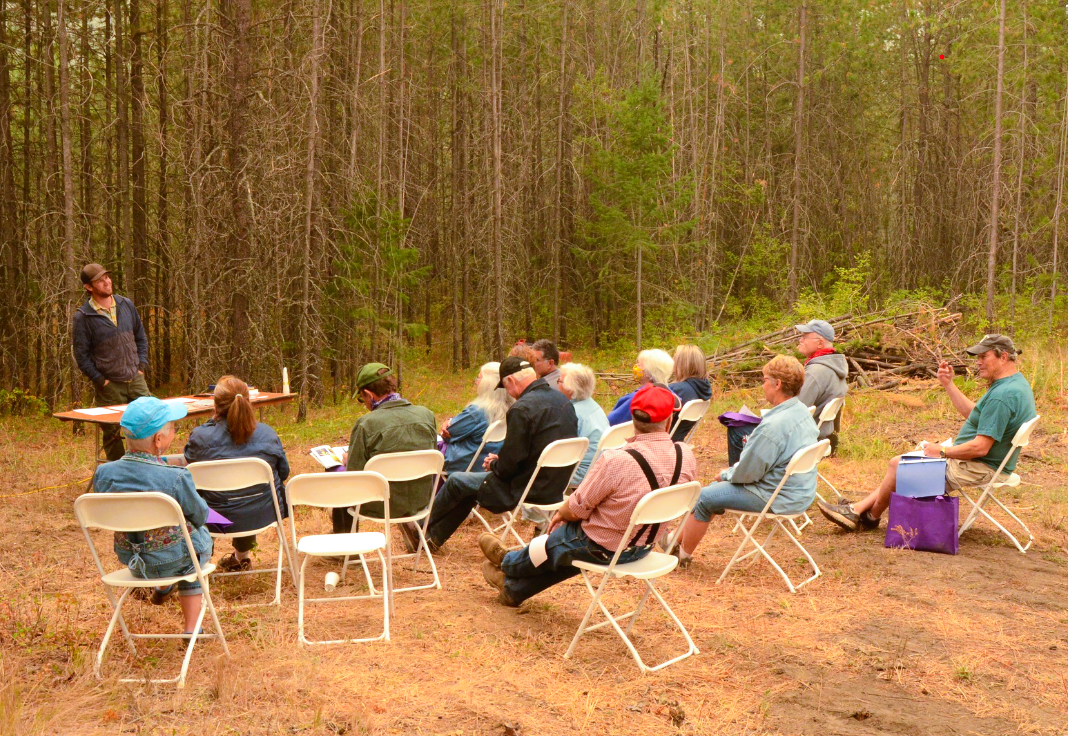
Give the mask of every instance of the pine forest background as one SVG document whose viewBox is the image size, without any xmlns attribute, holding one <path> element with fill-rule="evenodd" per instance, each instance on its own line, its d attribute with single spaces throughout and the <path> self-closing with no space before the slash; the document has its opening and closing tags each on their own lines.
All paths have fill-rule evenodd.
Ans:
<svg viewBox="0 0 1068 736">
<path fill-rule="evenodd" d="M 69 319 L 84 296 L 77 275 L 83 262 L 98 261 L 112 269 L 117 292 L 135 299 L 151 339 L 150 385 L 202 386 L 224 371 L 275 387 L 285 364 L 305 398 L 321 400 L 325 386 L 351 387 L 356 367 L 368 358 L 394 363 L 414 350 L 431 351 L 458 369 L 497 355 L 519 335 L 590 347 L 712 331 L 721 323 L 822 303 L 838 288 L 874 305 L 906 290 L 944 298 L 961 293 L 992 326 L 1014 324 L 1018 311 L 1038 311 L 1062 327 L 1065 156 L 1068 139 L 1068 12 L 1063 2 L 952 0 L 448 0 L 5 0 L 0 7 L 0 266 L 7 296 L 0 304 L 0 386 L 33 393 L 53 407 L 90 396 L 71 358 Z"/>
</svg>

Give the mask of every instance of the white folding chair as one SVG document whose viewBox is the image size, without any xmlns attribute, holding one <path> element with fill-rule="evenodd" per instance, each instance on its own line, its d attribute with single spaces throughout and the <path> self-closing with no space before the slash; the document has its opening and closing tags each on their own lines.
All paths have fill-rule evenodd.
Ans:
<svg viewBox="0 0 1068 736">
<path fill-rule="evenodd" d="M 494 422 L 489 425 L 484 433 L 478 449 L 473 456 L 467 467 L 465 472 L 472 472 L 475 464 L 486 444 L 493 442 L 504 442 L 507 432 L 507 425 L 506 420 L 502 419 Z M 493 528 L 489 523 L 476 509 L 472 509 L 469 518 L 475 518 L 483 525 L 488 532 L 493 533 Z M 477 470 L 481 471 L 481 467 Z"/>
<path fill-rule="evenodd" d="M 784 523 L 803 516 L 804 512 L 784 515 L 776 514 L 770 510 L 780 491 L 791 476 L 815 471 L 819 462 L 824 456 L 829 446 L 829 439 L 797 450 L 787 465 L 784 476 L 760 513 L 755 515 L 751 512 L 727 511 L 739 517 L 738 524 L 746 535 L 716 583 L 721 583 L 736 563 L 758 553 L 766 558 L 782 577 L 792 593 L 821 574 L 821 572 L 810 554 Z M 788 575 L 769 553 L 766 548 L 780 528 L 785 535 L 802 553 L 813 569 L 813 575 L 795 586 Z M 757 541 L 754 535 L 759 527 L 766 519 L 774 523 L 763 543 Z M 752 545 L 753 549 L 743 554 L 748 545 Z M 755 520 L 749 525 L 748 519 L 754 516 Z"/>
<path fill-rule="evenodd" d="M 844 398 L 836 397 L 826 404 L 820 413 L 819 418 L 815 420 L 815 406 L 808 407 L 816 422 L 818 431 L 822 432 L 823 426 L 829 422 L 833 424 L 844 404 Z M 802 521 L 798 523 L 793 517 L 787 521 L 798 535 L 801 531 L 813 522 L 806 510 L 801 516 Z M 817 484 L 816 497 L 821 501 L 826 502 L 825 498 L 818 491 L 818 481 L 823 480 L 834 492 L 836 500 L 840 495 L 835 487 L 817 470 Z M 824 456 L 827 457 L 832 453 L 829 443 Z"/>
<path fill-rule="evenodd" d="M 624 447 L 627 439 L 634 436 L 635 432 L 632 420 L 613 426 L 601 436 L 596 450 L 589 467 L 593 467 L 600 455 L 605 451 L 611 449 L 618 449 Z"/>
<path fill-rule="evenodd" d="M 389 482 L 377 472 L 352 471 L 346 472 L 302 474 L 290 479 L 286 489 L 290 512 L 289 517 L 293 548 L 304 556 L 298 572 L 298 641 L 303 645 L 349 643 L 356 643 L 389 639 L 389 623 L 391 607 L 391 572 L 389 500 Z M 331 603 L 381 597 L 383 602 L 383 631 L 375 637 L 329 640 L 307 640 L 304 631 L 304 608 L 306 602 Z M 314 557 L 333 557 L 362 556 L 375 553 L 382 565 L 382 593 L 371 591 L 368 595 L 304 598 L 308 563 Z M 297 539 L 295 520 L 297 506 L 339 508 L 356 506 L 377 501 L 383 502 L 383 516 L 384 532 L 310 535 Z"/>
<path fill-rule="evenodd" d="M 706 400 L 694 399 L 684 404 L 677 417 L 676 424 L 686 420 L 694 423 L 679 442 L 687 442 L 692 437 L 703 420 L 710 406 L 710 401 Z"/>
<path fill-rule="evenodd" d="M 536 467 L 521 496 L 514 510 L 504 513 L 505 524 L 492 532 L 501 532 L 499 538 L 503 544 L 507 544 L 506 539 L 510 533 L 518 542 L 520 547 L 525 546 L 526 542 L 522 538 L 515 530 L 514 524 L 521 514 L 525 513 L 548 519 L 564 504 L 563 498 L 558 502 L 547 504 L 525 503 L 526 499 L 542 468 L 561 468 L 571 466 L 571 476 L 587 452 L 589 441 L 584 436 L 551 442 L 544 448 L 538 460 Z M 569 485 L 570 480 L 562 486 L 561 492 Z"/>
<path fill-rule="evenodd" d="M 134 639 L 188 639 L 179 675 L 175 678 L 147 680 L 157 684 L 176 683 L 178 688 L 183 688 L 194 646 L 199 639 L 218 639 L 227 657 L 230 653 L 209 592 L 208 577 L 215 569 L 214 563 L 200 566 L 181 507 L 172 497 L 156 492 L 105 494 L 91 493 L 82 495 L 75 501 L 74 511 L 89 547 L 109 601 L 114 610 L 95 659 L 94 672 L 101 679 L 101 666 L 108 645 L 117 623 L 132 654 L 138 654 Z M 111 573 L 105 571 L 89 530 L 96 529 L 122 533 L 141 532 L 166 527 L 180 527 L 187 554 L 192 560 L 194 572 L 186 575 L 147 579 L 135 577 L 127 566 Z M 189 582 L 198 581 L 202 587 L 203 601 L 194 631 L 201 632 L 205 613 L 210 613 L 215 634 L 136 634 L 130 632 L 121 611 L 131 589 L 173 585 L 180 581 Z M 145 682 L 145 678 L 122 678 L 119 682 Z M 116 601 L 112 588 L 124 588 L 123 592 Z"/>
<path fill-rule="evenodd" d="M 575 560 L 573 566 L 579 568 L 587 588 L 593 598 L 564 657 L 569 659 L 583 633 L 610 625 L 621 638 L 643 673 L 659 670 L 699 652 L 686 629 L 651 582 L 673 571 L 679 562 L 675 555 L 653 550 L 641 559 L 626 563 L 617 562 L 625 546 L 621 545 L 608 565 Z M 629 636 L 650 595 L 655 597 L 683 636 L 688 646 L 686 652 L 653 666 L 646 665 Z M 692 481 L 653 491 L 644 496 L 636 505 L 623 539 L 632 540 L 635 530 L 647 525 L 667 524 L 686 515 L 696 503 L 701 491 L 700 483 Z M 630 577 L 644 582 L 645 590 L 635 609 L 629 613 L 613 616 L 602 600 L 606 587 L 611 579 Z M 591 626 L 588 621 L 598 607 L 607 620 Z M 596 573 L 602 575 L 599 585 L 594 589 L 589 573 Z M 628 619 L 629 623 L 624 630 L 619 623 Z"/>
<path fill-rule="evenodd" d="M 231 539 L 257 535 L 273 528 L 278 538 L 279 546 L 277 564 L 274 571 L 276 575 L 275 594 L 269 605 L 280 605 L 283 555 L 285 557 L 294 583 L 296 579 L 283 525 L 283 519 L 275 490 L 273 471 L 264 460 L 257 458 L 239 458 L 190 463 L 187 467 L 191 474 L 198 492 L 232 493 L 242 491 L 256 485 L 267 484 L 275 512 L 275 520 L 263 527 L 243 532 L 211 532 L 212 539 Z M 216 577 L 271 573 L 272 569 L 251 569 L 246 571 L 216 572 Z"/>
<path fill-rule="evenodd" d="M 432 489 L 436 487 L 444 465 L 444 455 L 437 449 L 379 454 L 367 460 L 364 470 L 377 472 L 391 482 L 410 481 L 432 476 Z M 410 516 L 392 518 L 390 524 L 415 522 L 418 530 L 419 543 L 415 552 L 391 556 L 393 560 L 413 558 L 413 570 L 418 571 L 420 555 L 426 555 L 432 575 L 432 583 L 393 589 L 394 593 L 442 587 L 434 560 L 428 549 L 425 534 L 434 495 L 430 494 L 426 507 Z M 356 532 L 359 521 L 381 523 L 381 519 L 360 514 L 358 510 L 350 510 L 354 517 L 352 531 Z M 359 559 L 370 590 L 375 593 L 375 588 L 364 558 Z M 346 556 L 342 572 L 343 581 L 350 562 Z"/>
<path fill-rule="evenodd" d="M 1007 478 L 1002 479 L 1002 470 L 1015 452 L 1018 456 L 1029 443 L 1030 435 L 1041 417 L 1037 416 L 1020 426 L 1012 441 L 1012 447 L 989 482 L 982 489 L 976 502 L 961 489 L 961 495 L 971 503 L 972 509 L 959 528 L 958 537 L 973 525 L 980 514 L 989 520 L 1014 543 L 1021 553 L 1026 553 L 1033 542 L 1033 536 L 1026 525 L 993 494 L 994 490 L 1006 487 L 1017 487 L 1021 481 L 1020 476 L 1013 472 Z M 1028 540 L 1025 546 L 984 508 L 991 501 L 1001 508 L 1027 535 Z"/>
</svg>

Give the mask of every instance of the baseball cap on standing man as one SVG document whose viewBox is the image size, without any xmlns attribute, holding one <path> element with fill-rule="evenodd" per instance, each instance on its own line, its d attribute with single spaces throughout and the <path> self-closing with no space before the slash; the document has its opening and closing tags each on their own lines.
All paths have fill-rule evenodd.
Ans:
<svg viewBox="0 0 1068 736">
<path fill-rule="evenodd" d="M 91 284 L 102 276 L 109 273 L 102 265 L 95 263 L 89 263 L 81 269 L 80 276 L 81 282 L 85 285 Z"/>
<path fill-rule="evenodd" d="M 828 322 L 824 320 L 812 320 L 807 323 L 795 325 L 795 329 L 802 333 L 814 333 L 830 342 L 834 342 L 835 336 L 835 332 L 833 326 Z"/>
</svg>

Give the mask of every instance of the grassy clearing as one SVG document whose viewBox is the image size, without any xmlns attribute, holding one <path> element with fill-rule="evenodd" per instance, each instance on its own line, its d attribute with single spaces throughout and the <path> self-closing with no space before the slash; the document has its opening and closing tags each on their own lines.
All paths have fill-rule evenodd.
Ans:
<svg viewBox="0 0 1068 736">
<path fill-rule="evenodd" d="M 559 585 L 516 611 L 499 608 L 480 575 L 476 528 L 466 525 L 438 558 L 445 590 L 399 595 L 390 643 L 303 649 L 295 645 L 295 594 L 287 579 L 280 608 L 233 606 L 267 598 L 272 576 L 212 586 L 234 657 L 226 662 L 211 642 L 197 647 L 186 691 L 116 683 L 115 673 L 170 673 L 179 660 L 175 646 L 148 646 L 139 662 L 114 645 L 104 668 L 111 679 L 95 680 L 91 661 L 110 612 L 70 509 L 90 472 L 91 436 L 72 437 L 70 427 L 48 419 L 0 419 L 0 470 L 5 552 L 0 559 L 0 734 L 189 733 L 212 734 L 612 734 L 1063 733 L 1068 696 L 1063 673 L 1068 670 L 1068 463 L 1059 364 L 1054 361 L 1022 368 L 1043 378 L 1038 400 L 1044 419 L 1020 468 L 1026 483 L 1011 497 L 1037 536 L 1034 550 L 1021 556 L 986 524 L 965 535 L 957 558 L 883 549 L 881 534 L 844 535 L 818 517 L 802 537 L 826 574 L 792 596 L 765 563 L 740 568 L 722 586 L 714 583 L 737 543 L 726 523 L 715 524 L 693 567 L 664 581 L 662 588 L 703 653 L 660 674 L 641 678 L 622 645 L 609 631 L 587 636 L 571 660 L 561 658 L 589 600 L 578 581 Z M 821 468 L 845 495 L 857 497 L 879 480 L 888 457 L 922 439 L 948 437 L 960 423 L 940 390 L 930 387 L 898 394 L 853 393 L 847 404 L 842 451 Z M 358 408 L 350 403 L 313 410 L 308 425 L 294 425 L 292 409 L 269 409 L 266 419 L 280 432 L 296 473 L 316 470 L 306 451 L 315 444 L 344 442 Z M 408 368 L 406 394 L 444 417 L 457 412 L 469 397 L 471 376 Z M 369 630 L 380 608 L 336 605 L 308 613 L 316 635 Z M 709 420 L 696 437 L 700 479 L 707 482 L 726 461 L 725 439 L 718 423 Z M 655 612 L 640 623 L 639 646 L 665 657 L 677 647 L 663 616 Z M 176 607 L 127 606 L 130 625 L 176 632 L 181 621 Z M 760 404 L 757 390 L 716 385 L 713 412 Z M 298 516 L 301 532 L 327 529 L 324 513 Z M 258 566 L 270 564 L 276 549 L 269 533 L 256 553 Z M 630 368 L 622 353 L 610 367 L 597 356 L 575 355 L 599 368 Z M 328 566 L 317 565 L 308 584 L 317 591 Z M 597 396 L 607 406 L 627 386 Z M 792 553 L 782 557 L 789 570 L 802 569 Z M 415 573 L 399 572 L 398 581 L 415 580 Z"/>
</svg>

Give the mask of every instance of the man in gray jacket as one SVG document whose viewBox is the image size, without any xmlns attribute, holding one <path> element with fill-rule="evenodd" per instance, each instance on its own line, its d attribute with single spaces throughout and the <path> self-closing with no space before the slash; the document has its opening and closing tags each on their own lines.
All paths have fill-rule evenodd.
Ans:
<svg viewBox="0 0 1068 736">
<path fill-rule="evenodd" d="M 813 320 L 803 325 L 794 325 L 801 334 L 797 349 L 805 358 L 805 380 L 797 399 L 808 406 L 816 406 L 815 416 L 817 421 L 826 404 L 835 398 L 844 397 L 847 393 L 848 365 L 845 356 L 836 352 L 834 346 L 835 330 L 827 321 Z M 837 447 L 840 415 L 835 419 L 833 427 L 827 426 L 821 430 L 819 439 L 830 438 L 832 453 Z"/>
<path fill-rule="evenodd" d="M 800 334 L 797 350 L 805 357 L 804 365 L 805 379 L 797 399 L 807 406 L 814 406 L 816 421 L 824 408 L 832 399 L 847 395 L 848 365 L 845 356 L 836 352 L 834 346 L 835 330 L 829 322 L 822 320 L 812 320 L 806 324 L 794 325 Z M 731 466 L 738 462 L 747 437 L 757 425 L 744 425 L 737 427 L 728 427 L 728 459 Z M 818 439 L 830 438 L 832 453 L 837 449 L 840 414 L 832 424 L 822 428 Z"/>
</svg>

